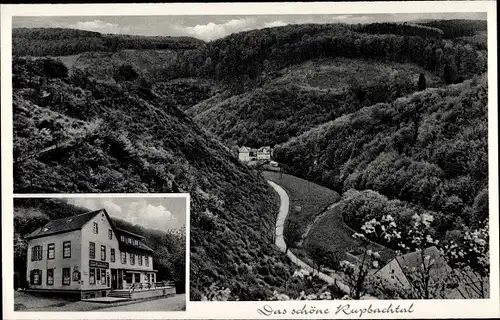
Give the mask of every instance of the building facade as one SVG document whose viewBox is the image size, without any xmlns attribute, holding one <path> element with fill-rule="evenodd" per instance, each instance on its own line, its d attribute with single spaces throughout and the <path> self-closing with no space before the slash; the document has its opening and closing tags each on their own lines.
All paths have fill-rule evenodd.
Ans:
<svg viewBox="0 0 500 320">
<path fill-rule="evenodd" d="M 81 298 L 107 296 L 111 290 L 128 289 L 152 286 L 156 281 L 156 271 L 153 267 L 152 250 L 144 242 L 144 237 L 115 227 L 105 209 L 98 210 L 70 217 L 54 220 L 39 228 L 26 237 L 28 244 L 27 271 L 28 290 L 33 291 L 63 292 L 79 294 Z"/>
<path fill-rule="evenodd" d="M 271 147 L 267 146 L 266 146 L 259 148 L 257 151 L 257 160 L 270 160 L 271 158 Z"/>
<path fill-rule="evenodd" d="M 250 151 L 247 147 L 243 146 L 240 148 L 239 149 L 239 161 L 244 162 L 246 162 L 250 161 Z"/>
</svg>

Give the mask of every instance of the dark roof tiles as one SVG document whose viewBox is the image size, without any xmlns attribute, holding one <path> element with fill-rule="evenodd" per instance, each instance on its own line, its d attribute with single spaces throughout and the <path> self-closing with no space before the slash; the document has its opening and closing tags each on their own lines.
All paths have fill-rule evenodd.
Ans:
<svg viewBox="0 0 500 320">
<path fill-rule="evenodd" d="M 73 216 L 53 220 L 42 226 L 26 236 L 26 239 L 30 239 L 35 238 L 76 230 L 80 229 L 97 214 L 105 209 L 101 209 Z"/>
</svg>

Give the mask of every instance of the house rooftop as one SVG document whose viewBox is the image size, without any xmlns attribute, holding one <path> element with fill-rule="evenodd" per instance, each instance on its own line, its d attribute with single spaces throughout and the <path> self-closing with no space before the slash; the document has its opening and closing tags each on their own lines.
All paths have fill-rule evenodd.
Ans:
<svg viewBox="0 0 500 320">
<path fill-rule="evenodd" d="M 31 239 L 55 234 L 77 230 L 81 229 L 84 225 L 100 212 L 106 210 L 100 209 L 81 214 L 53 220 L 41 227 L 36 229 L 25 237 L 27 239 Z"/>
</svg>

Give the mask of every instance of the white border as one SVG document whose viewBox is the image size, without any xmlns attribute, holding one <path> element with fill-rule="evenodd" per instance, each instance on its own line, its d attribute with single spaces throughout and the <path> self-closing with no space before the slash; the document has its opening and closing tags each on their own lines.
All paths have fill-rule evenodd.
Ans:
<svg viewBox="0 0 500 320">
<path fill-rule="evenodd" d="M 500 316 L 499 277 L 498 182 L 498 158 L 497 61 L 496 1 L 428 1 L 424 2 L 410 1 L 412 2 L 296 3 L 213 3 L 141 4 L 33 5 L 2 5 L 1 10 L 2 58 L 1 62 L 2 104 L 2 199 L 12 199 L 12 134 L 11 85 L 11 28 L 12 16 L 84 16 L 127 15 L 135 16 L 150 15 L 260 15 L 293 14 L 350 14 L 403 13 L 464 12 L 487 12 L 488 26 L 489 135 L 489 176 L 490 232 L 491 298 L 487 300 L 468 300 L 392 301 L 393 305 L 401 304 L 407 306 L 413 302 L 415 313 L 399 315 L 405 318 L 431 318 L 446 317 L 461 318 L 470 317 L 483 318 Z M 391 301 L 346 301 L 240 302 L 188 302 L 187 312 L 124 312 L 120 313 L 78 312 L 69 313 L 57 312 L 13 312 L 12 300 L 7 293 L 12 287 L 12 260 L 5 256 L 13 244 L 12 233 L 12 201 L 2 201 L 3 250 L 4 318 L 46 319 L 68 319 L 75 318 L 98 319 L 153 319 L 174 317 L 179 318 L 215 318 L 234 319 L 257 318 L 359 318 L 359 315 L 346 316 L 333 313 L 338 306 L 347 302 L 353 307 L 367 308 L 370 303 L 375 307 L 387 307 Z M 318 309 L 328 308 L 333 312 L 327 315 L 290 315 L 291 308 L 301 308 L 305 305 L 314 306 Z M 265 304 L 271 305 L 275 309 L 287 308 L 289 313 L 267 317 L 256 312 Z M 365 314 L 363 318 L 395 318 L 395 315 L 379 314 Z"/>
</svg>

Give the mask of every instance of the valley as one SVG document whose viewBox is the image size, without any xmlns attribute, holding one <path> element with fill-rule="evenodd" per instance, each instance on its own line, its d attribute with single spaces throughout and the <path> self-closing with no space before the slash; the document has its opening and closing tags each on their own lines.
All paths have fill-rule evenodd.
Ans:
<svg viewBox="0 0 500 320">
<path fill-rule="evenodd" d="M 158 37 L 111 35 L 68 29 L 18 29 L 13 34 L 14 192 L 19 193 L 71 193 L 94 192 L 129 193 L 188 192 L 191 196 L 190 299 L 246 301 L 300 299 L 376 298 L 436 299 L 446 297 L 445 290 L 426 280 L 436 290 L 405 290 L 387 284 L 391 276 L 383 267 L 405 256 L 434 246 L 457 275 L 471 274 L 482 283 L 489 281 L 488 234 L 488 102 L 486 21 L 446 20 L 418 24 L 378 23 L 353 25 L 341 24 L 300 24 L 238 32 L 209 42 L 187 37 Z M 254 148 L 270 145 L 276 172 L 270 172 L 238 160 L 238 149 L 243 146 Z M 414 283 L 428 275 L 401 270 Z M 486 296 L 469 288 L 467 298 Z M 311 269 L 321 273 L 320 278 L 306 275 Z M 290 209 L 280 209 L 287 194 Z M 21 239 L 28 230 L 18 230 Z M 284 233 L 276 235 L 278 224 Z"/>
</svg>

